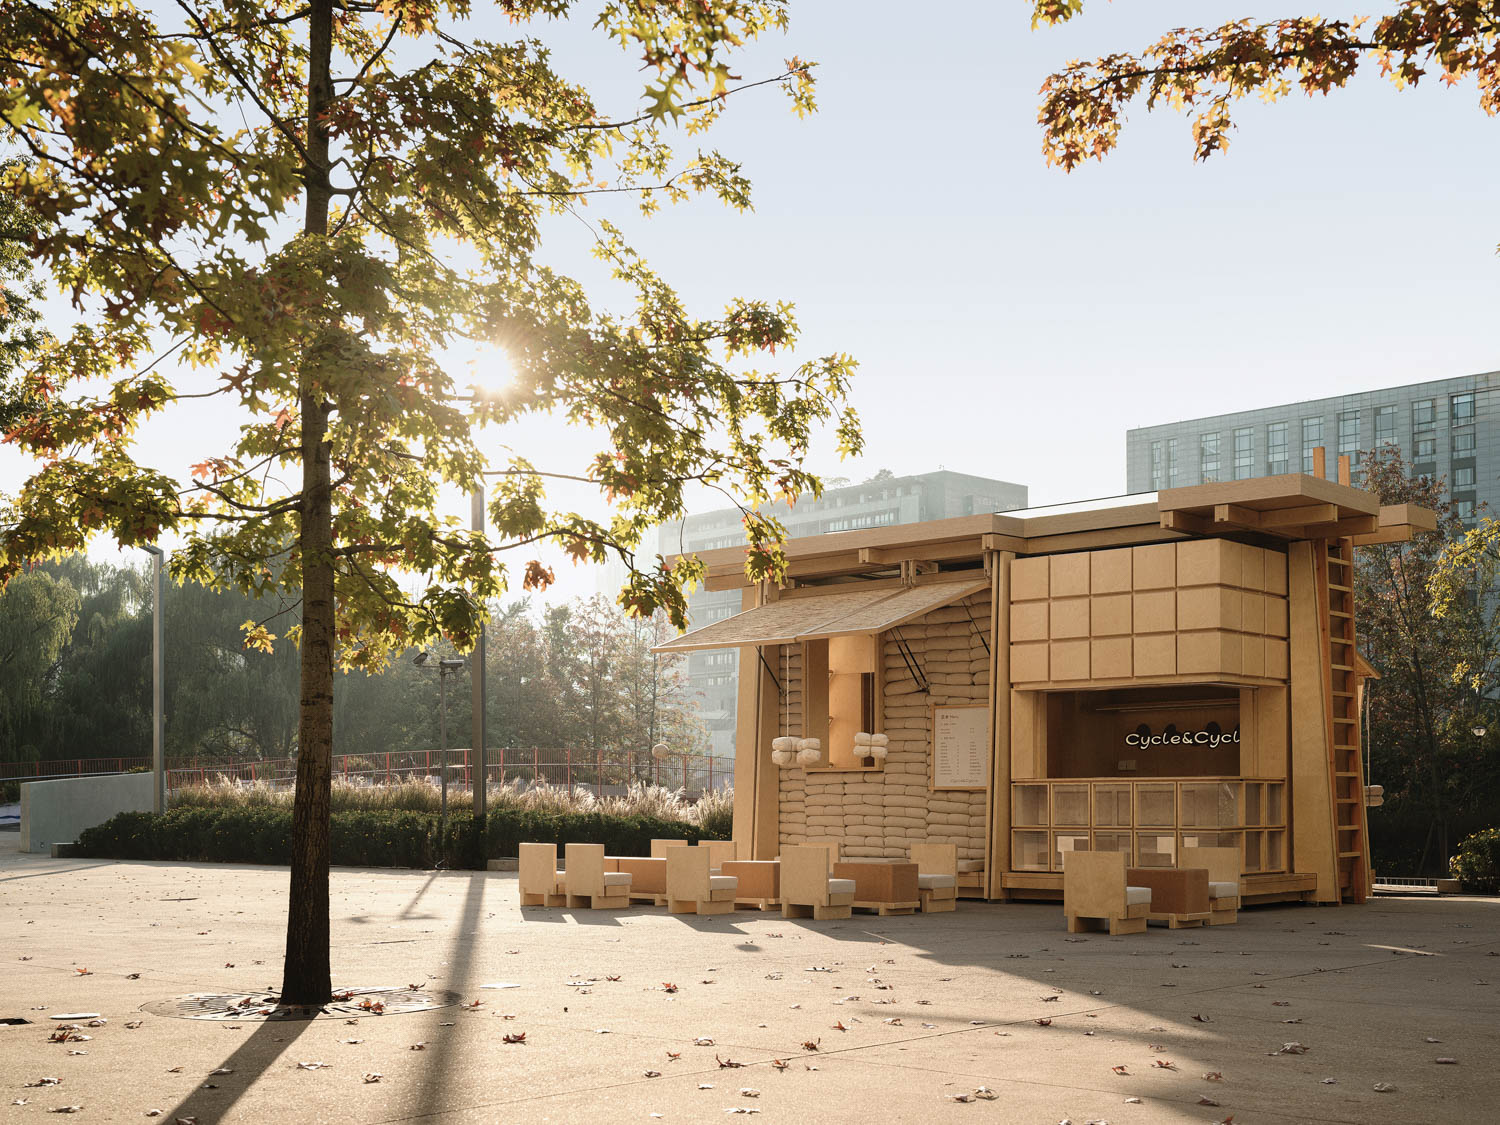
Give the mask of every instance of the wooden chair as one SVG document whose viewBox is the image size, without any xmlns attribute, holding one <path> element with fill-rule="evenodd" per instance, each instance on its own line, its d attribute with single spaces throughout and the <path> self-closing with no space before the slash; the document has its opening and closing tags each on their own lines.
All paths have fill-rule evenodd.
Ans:
<svg viewBox="0 0 1500 1125">
<path fill-rule="evenodd" d="M 782 847 L 780 880 L 783 918 L 846 919 L 850 917 L 856 889 L 854 880 L 831 877 L 829 848 L 818 845 Z"/>
<path fill-rule="evenodd" d="M 925 913 L 952 911 L 956 909 L 957 887 L 957 845 L 920 842 L 909 845 L 909 858 L 919 866 L 918 891 L 921 911 Z"/>
<path fill-rule="evenodd" d="M 650 842 L 650 857 L 655 858 L 665 858 L 667 854 L 667 849 L 680 846 L 687 846 L 688 841 L 680 839 L 667 839 L 653 838 Z"/>
<path fill-rule="evenodd" d="M 566 888 L 567 906 L 571 908 L 619 909 L 628 907 L 631 877 L 627 872 L 607 871 L 604 845 L 570 843 L 565 846 Z"/>
<path fill-rule="evenodd" d="M 1118 852 L 1069 851 L 1063 854 L 1063 906 L 1068 933 L 1076 933 L 1103 925 L 1111 936 L 1145 931 L 1151 906 L 1150 889 L 1127 886 L 1125 856 Z"/>
<path fill-rule="evenodd" d="M 734 910 L 738 879 L 733 876 L 711 874 L 712 850 L 705 848 L 672 848 L 666 858 L 666 904 L 669 912 L 675 914 L 693 913 L 707 915 L 730 913 Z"/>
<path fill-rule="evenodd" d="M 521 906 L 539 906 L 550 907 L 566 905 L 565 873 L 557 868 L 557 852 L 555 844 L 531 843 L 519 843 L 518 848 L 518 884 Z"/>
<path fill-rule="evenodd" d="M 1241 858 L 1239 849 L 1234 847 L 1182 847 L 1178 862 L 1182 868 L 1205 868 L 1208 872 L 1210 908 L 1209 926 L 1236 923 L 1240 900 Z"/>
<path fill-rule="evenodd" d="M 957 861 L 957 893 L 959 897 L 984 899 L 988 897 L 987 882 L 987 871 L 984 859 L 970 859 Z"/>
<path fill-rule="evenodd" d="M 710 857 L 710 871 L 718 871 L 726 861 L 731 861 L 737 859 L 737 847 L 734 841 L 700 840 L 696 846 L 707 851 Z"/>
</svg>

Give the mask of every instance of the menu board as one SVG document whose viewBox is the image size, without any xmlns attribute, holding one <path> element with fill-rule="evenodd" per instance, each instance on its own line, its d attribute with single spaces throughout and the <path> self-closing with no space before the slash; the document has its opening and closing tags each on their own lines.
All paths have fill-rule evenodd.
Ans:
<svg viewBox="0 0 1500 1125">
<path fill-rule="evenodd" d="M 932 789 L 984 789 L 988 787 L 989 758 L 988 749 L 988 706 L 935 706 L 932 710 Z"/>
</svg>

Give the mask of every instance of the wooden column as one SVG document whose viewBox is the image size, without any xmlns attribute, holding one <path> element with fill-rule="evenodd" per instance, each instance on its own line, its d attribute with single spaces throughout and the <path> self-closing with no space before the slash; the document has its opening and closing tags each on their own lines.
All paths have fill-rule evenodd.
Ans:
<svg viewBox="0 0 1500 1125">
<path fill-rule="evenodd" d="M 1316 558 L 1317 542 L 1303 541 L 1291 544 L 1288 551 L 1289 593 L 1291 751 L 1290 756 L 1290 871 L 1317 875 L 1315 898 L 1317 902 L 1336 902 L 1340 900 L 1329 742 L 1330 710 L 1326 645 L 1323 635 Z"/>
<path fill-rule="evenodd" d="M 986 898 L 1005 899 L 1002 878 L 1011 865 L 1011 792 L 1010 575 L 1010 566 L 1015 556 L 1013 552 L 997 552 L 992 556 L 991 651 L 989 696 L 991 765 L 987 799 Z"/>
<path fill-rule="evenodd" d="M 759 646 L 742 646 L 739 650 L 735 769 L 735 793 L 733 835 L 738 859 L 771 859 L 779 853 L 779 769 L 771 759 L 771 740 L 775 735 L 780 701 L 777 684 L 762 661 Z M 742 609 L 757 608 L 764 600 L 758 587 L 743 590 Z"/>
</svg>

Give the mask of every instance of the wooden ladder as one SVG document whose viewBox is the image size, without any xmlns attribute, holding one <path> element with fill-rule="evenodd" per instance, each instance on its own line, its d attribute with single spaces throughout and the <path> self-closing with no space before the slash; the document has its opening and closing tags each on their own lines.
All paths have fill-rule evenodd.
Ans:
<svg viewBox="0 0 1500 1125">
<path fill-rule="evenodd" d="M 1355 641 L 1354 592 L 1354 546 L 1351 538 L 1322 540 L 1317 551 L 1321 562 L 1319 588 L 1329 672 L 1329 720 L 1330 774 L 1333 787 L 1338 879 L 1341 899 L 1359 904 L 1367 899 L 1369 882 Z"/>
</svg>

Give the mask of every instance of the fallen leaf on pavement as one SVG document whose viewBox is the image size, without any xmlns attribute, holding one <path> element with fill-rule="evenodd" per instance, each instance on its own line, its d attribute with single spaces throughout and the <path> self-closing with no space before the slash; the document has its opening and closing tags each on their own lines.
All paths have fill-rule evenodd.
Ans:
<svg viewBox="0 0 1500 1125">
<path fill-rule="evenodd" d="M 141 1027 L 144 1022 L 140 1020 L 136 1020 L 132 1021 L 128 1021 L 124 1024 L 124 1028 L 133 1030 Z"/>
<path fill-rule="evenodd" d="M 1208 1023 L 1213 1022 L 1209 1017 L 1199 1014 L 1195 1014 L 1191 1017 L 1194 1021 L 1202 1023 Z"/>
<path fill-rule="evenodd" d="M 740 1088 L 739 1093 L 740 1097 L 753 1098 L 757 1098 L 761 1096 L 760 1091 L 754 1088 Z"/>
<path fill-rule="evenodd" d="M 693 1044 L 701 1047 L 714 1045 L 714 1039 L 710 1037 L 696 1037 Z"/>
<path fill-rule="evenodd" d="M 742 1068 L 746 1065 L 729 1059 L 720 1059 L 716 1053 L 715 1058 L 718 1065 L 721 1069 L 726 1068 Z"/>
<path fill-rule="evenodd" d="M 24 1086 L 29 1088 L 53 1086 L 61 1084 L 62 1079 L 54 1077 L 43 1077 L 33 1082 L 24 1083 Z"/>
<path fill-rule="evenodd" d="M 506 1044 L 520 1044 L 524 1045 L 526 1042 L 526 1032 L 520 1032 L 512 1034 L 506 1034 L 501 1041 Z"/>
<path fill-rule="evenodd" d="M 1218 1107 L 1222 1106 L 1220 1102 L 1206 1096 L 1200 1096 L 1198 1100 L 1197 1104 L 1205 1106 Z"/>
<path fill-rule="evenodd" d="M 1169 1060 L 1161 1059 L 1155 1059 L 1153 1062 L 1153 1067 L 1162 1069 L 1177 1070 L 1177 1066 Z"/>
<path fill-rule="evenodd" d="M 1112 1072 L 1118 1075 L 1129 1076 L 1130 1073 L 1126 1065 L 1117 1065 L 1111 1067 Z"/>
<path fill-rule="evenodd" d="M 1298 1042 L 1288 1042 L 1283 1044 L 1281 1048 L 1274 1052 L 1275 1055 L 1299 1055 L 1307 1053 L 1309 1048 Z"/>
<path fill-rule="evenodd" d="M 380 1072 L 370 1072 L 363 1075 L 363 1082 L 367 1084 L 380 1082 L 383 1076 Z"/>
<path fill-rule="evenodd" d="M 819 1050 L 821 1040 L 816 1040 L 804 1041 L 801 1046 L 804 1051 L 815 1052 Z"/>
<path fill-rule="evenodd" d="M 1039 1018 L 1032 1021 L 1040 1026 L 1045 1027 L 1051 1026 L 1052 1022 L 1052 1018 Z"/>
<path fill-rule="evenodd" d="M 643 1076 L 647 1078 L 661 1077 L 661 1072 L 654 1070 L 647 1070 L 643 1072 Z"/>
<path fill-rule="evenodd" d="M 1396 1092 L 1397 1088 L 1394 1084 L 1386 1082 L 1376 1082 L 1373 1086 L 1373 1091 L 1383 1093 Z"/>
<path fill-rule="evenodd" d="M 1444 1057 L 1438 1057 L 1434 1060 L 1436 1064 L 1447 1065 L 1456 1065 L 1459 1060 L 1455 1057 L 1442 1056 Z"/>
<path fill-rule="evenodd" d="M 427 1046 L 426 1041 L 420 1041 L 410 1045 L 409 1050 L 414 1051 L 425 1051 Z"/>
<path fill-rule="evenodd" d="M 311 1061 L 309 1062 L 298 1062 L 296 1065 L 298 1069 L 313 1071 L 326 1068 L 330 1068 L 332 1064 L 320 1061 Z"/>
<path fill-rule="evenodd" d="M 1207 1081 L 1222 1081 L 1223 1077 L 1222 1072 L 1216 1071 L 1211 1072 L 1207 1072 L 1202 1075 L 1202 1078 Z"/>
</svg>

